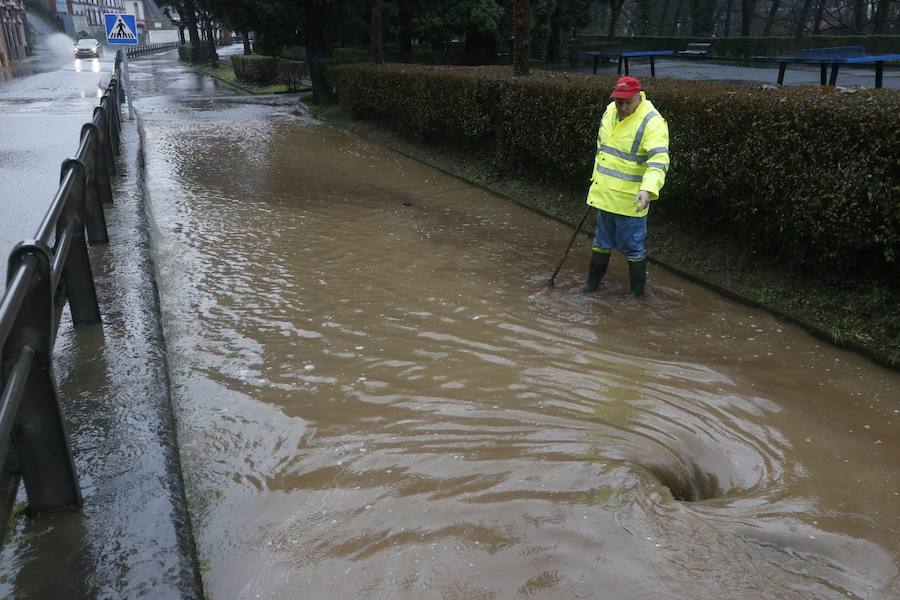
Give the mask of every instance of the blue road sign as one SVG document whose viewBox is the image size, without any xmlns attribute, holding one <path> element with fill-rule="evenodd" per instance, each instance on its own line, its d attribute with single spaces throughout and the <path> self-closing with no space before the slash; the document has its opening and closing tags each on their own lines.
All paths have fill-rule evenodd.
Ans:
<svg viewBox="0 0 900 600">
<path fill-rule="evenodd" d="M 138 45 L 138 40 L 135 16 L 130 14 L 112 14 L 106 13 L 104 17 L 107 41 L 108 45 Z"/>
</svg>

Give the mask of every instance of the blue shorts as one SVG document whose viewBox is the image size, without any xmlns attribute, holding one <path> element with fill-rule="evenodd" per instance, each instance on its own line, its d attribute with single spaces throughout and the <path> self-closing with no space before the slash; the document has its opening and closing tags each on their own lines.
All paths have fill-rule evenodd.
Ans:
<svg viewBox="0 0 900 600">
<path fill-rule="evenodd" d="M 604 251 L 609 252 L 612 248 L 616 248 L 624 254 L 629 261 L 639 261 L 645 259 L 646 253 L 644 246 L 644 240 L 647 234 L 647 217 L 632 217 L 608 212 L 598 209 L 593 247 L 595 251 Z"/>
</svg>

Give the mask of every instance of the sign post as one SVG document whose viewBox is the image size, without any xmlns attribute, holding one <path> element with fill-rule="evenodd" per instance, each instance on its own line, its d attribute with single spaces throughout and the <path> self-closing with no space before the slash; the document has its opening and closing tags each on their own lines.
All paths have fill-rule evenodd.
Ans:
<svg viewBox="0 0 900 600">
<path fill-rule="evenodd" d="M 104 18 L 107 41 L 108 45 L 138 45 L 138 40 L 135 15 L 125 14 L 105 13 Z M 127 49 L 123 53 L 123 64 L 126 94 L 128 106 L 128 120 L 133 120 L 132 92 L 130 82 Z"/>
</svg>

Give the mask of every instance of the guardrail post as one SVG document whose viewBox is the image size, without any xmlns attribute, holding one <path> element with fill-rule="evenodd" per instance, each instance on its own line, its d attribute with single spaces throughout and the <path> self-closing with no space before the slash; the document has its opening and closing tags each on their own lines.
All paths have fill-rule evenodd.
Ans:
<svg viewBox="0 0 900 600">
<path fill-rule="evenodd" d="M 68 159 L 62 162 L 61 173 L 61 179 L 65 176 L 66 170 L 72 168 L 75 172 L 77 188 L 72 192 L 77 196 L 76 203 L 82 216 L 83 224 L 87 231 L 87 240 L 92 245 L 104 244 L 108 243 L 108 235 L 103 206 L 97 199 L 95 194 L 92 202 L 91 196 L 88 192 L 88 180 L 86 166 L 80 161 L 76 159 Z"/>
<path fill-rule="evenodd" d="M 86 178 L 84 164 L 75 159 L 68 159 L 62 163 L 61 180 L 69 169 L 74 169 L 77 183 L 72 189 L 68 208 L 56 224 L 56 239 L 60 240 L 66 227 L 72 226 L 72 237 L 65 263 L 63 275 L 73 324 L 77 325 L 101 323 L 101 318 L 85 236 L 85 226 L 90 220 L 89 239 L 93 236 L 102 237 L 101 244 L 108 241 L 102 206 L 97 202 L 94 213 L 88 209 L 87 194 L 85 194 Z"/>
<path fill-rule="evenodd" d="M 91 174 L 96 184 L 98 194 L 103 204 L 113 204 L 112 188 L 110 179 L 109 160 L 110 147 L 108 140 L 105 109 L 97 106 L 94 110 L 94 118 L 100 123 L 96 125 L 92 122 L 84 125 L 81 131 L 90 130 L 95 133 L 95 142 L 93 152 L 93 170 Z"/>
<path fill-rule="evenodd" d="M 104 146 L 108 175 L 112 176 L 117 173 L 117 157 L 119 150 L 119 135 L 116 118 L 117 107 L 111 106 L 110 91 L 108 88 L 101 99 L 100 106 L 104 112 L 104 125 L 105 141 Z"/>
<path fill-rule="evenodd" d="M 97 126 L 92 123 L 83 124 L 81 136 L 90 135 L 94 136 L 93 143 L 84 156 L 84 162 L 86 179 L 85 196 L 85 203 L 91 205 L 95 203 L 100 203 L 111 204 L 111 189 L 108 184 L 105 190 L 100 184 L 96 175 L 100 168 L 98 161 L 100 156 L 98 142 L 99 134 Z M 105 164 L 103 168 L 105 171 Z"/>
<path fill-rule="evenodd" d="M 28 400 L 21 403 L 17 413 L 13 433 L 13 443 L 27 494 L 30 513 L 37 514 L 63 508 L 81 508 L 82 500 L 67 433 L 62 418 L 51 364 L 54 318 L 51 264 L 52 252 L 46 245 L 36 240 L 28 240 L 17 244 L 9 257 L 8 280 L 26 260 L 36 266 L 19 314 L 3 348 L 3 370 L 4 380 L 9 376 L 8 372 L 25 346 L 30 346 L 34 353 L 23 395 Z"/>
<path fill-rule="evenodd" d="M 116 59 L 115 69 L 117 76 L 118 100 L 120 106 L 125 100 L 125 92 L 124 88 L 121 84 L 121 78 L 120 80 L 121 70 L 121 65 L 123 58 L 123 51 L 118 49 Z"/>
</svg>

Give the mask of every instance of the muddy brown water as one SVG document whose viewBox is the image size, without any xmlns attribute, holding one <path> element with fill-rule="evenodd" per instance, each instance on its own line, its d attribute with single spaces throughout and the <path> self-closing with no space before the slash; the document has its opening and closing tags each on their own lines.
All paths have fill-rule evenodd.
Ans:
<svg viewBox="0 0 900 600">
<path fill-rule="evenodd" d="M 628 300 L 624 261 L 616 257 L 600 294 L 586 298 L 579 291 L 589 252 L 588 240 L 580 238 L 554 290 L 545 283 L 571 230 L 423 165 L 318 123 L 286 107 L 247 106 L 236 102 L 184 101 L 178 107 L 145 105 L 148 183 L 182 457 L 207 595 L 212 598 L 897 598 L 900 501 L 900 376 L 813 339 L 799 330 L 651 267 L 646 300 Z"/>
</svg>

